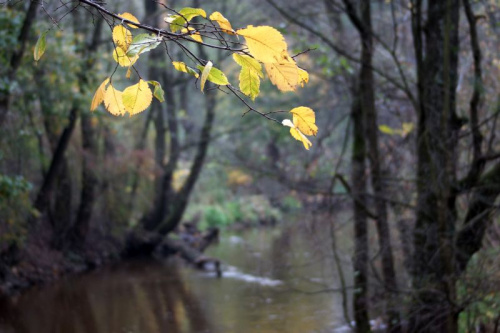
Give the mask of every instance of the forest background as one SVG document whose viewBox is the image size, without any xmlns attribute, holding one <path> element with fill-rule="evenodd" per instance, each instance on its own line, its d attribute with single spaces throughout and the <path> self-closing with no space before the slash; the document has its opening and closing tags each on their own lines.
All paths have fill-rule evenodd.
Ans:
<svg viewBox="0 0 500 333">
<path fill-rule="evenodd" d="M 98 8 L 101 2 L 87 1 L 53 2 L 11 1 L 1 6 L 0 157 L 0 280 L 27 284 L 56 275 L 111 259 L 150 253 L 186 221 L 204 230 L 236 223 L 257 224 L 315 217 L 332 226 L 335 238 L 350 236 L 352 244 L 332 252 L 352 262 L 354 273 L 352 307 L 357 331 L 369 332 L 369 310 L 383 305 L 389 331 L 453 332 L 478 322 L 493 330 L 499 327 L 498 246 L 500 239 L 497 198 L 500 191 L 500 148 L 497 125 L 500 62 L 498 58 L 499 4 L 495 0 L 431 1 L 414 0 L 234 1 L 171 1 L 167 7 L 155 1 L 108 2 L 103 6 L 112 13 L 132 12 L 143 24 L 168 30 L 168 8 L 201 7 L 208 13 L 220 10 L 236 29 L 248 26 L 274 26 L 287 38 L 288 50 L 300 67 L 309 71 L 308 83 L 292 92 L 282 93 L 267 80 L 262 80 L 259 97 L 250 106 L 224 88 L 209 83 L 203 94 L 197 79 L 172 67 L 172 60 L 191 61 L 190 53 L 221 68 L 236 87 L 240 68 L 231 60 L 231 52 L 187 42 L 185 48 L 157 48 L 141 58 L 132 74 L 162 83 L 166 102 L 153 101 L 148 109 L 132 117 L 110 115 L 102 106 L 92 113 L 89 109 L 97 87 L 110 73 L 117 82 L 126 82 L 125 71 L 114 71 L 112 27 L 121 23 Z M 286 111 L 303 104 L 315 110 L 319 131 L 307 152 L 280 123 Z M 35 62 L 32 54 L 43 33 L 46 47 L 43 57 Z"/>
</svg>

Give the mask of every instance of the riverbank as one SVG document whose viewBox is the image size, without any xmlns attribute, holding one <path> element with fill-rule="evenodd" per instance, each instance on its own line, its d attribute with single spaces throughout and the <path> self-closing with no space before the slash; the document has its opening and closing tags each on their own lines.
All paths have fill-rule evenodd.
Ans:
<svg viewBox="0 0 500 333">
<path fill-rule="evenodd" d="M 217 260 L 202 255 L 203 251 L 212 243 L 216 241 L 218 236 L 218 229 L 211 229 L 201 233 L 196 227 L 186 228 L 172 234 L 170 238 L 162 239 L 154 233 L 132 232 L 124 239 L 119 239 L 111 237 L 90 237 L 84 248 L 78 251 L 68 250 L 58 250 L 46 245 L 48 242 L 43 237 L 28 240 L 22 249 L 12 246 L 2 252 L 0 271 L 0 297 L 11 297 L 19 294 L 34 286 L 48 284 L 67 276 L 84 273 L 102 266 L 137 257 L 162 259 L 175 255 L 180 255 L 183 259 L 199 268 L 203 268 L 206 263 L 214 262 L 216 267 L 220 267 Z"/>
<path fill-rule="evenodd" d="M 81 252 L 65 251 L 57 250 L 47 246 L 45 242 L 41 239 L 34 239 L 28 240 L 25 246 L 21 249 L 15 246 L 11 246 L 7 251 L 4 251 L 2 261 L 3 265 L 0 276 L 0 296 L 9 297 L 13 296 L 25 291 L 31 287 L 51 283 L 69 275 L 74 275 L 89 271 L 106 264 L 120 260 L 122 248 L 119 241 L 110 238 L 106 240 L 90 240 L 87 246 Z"/>
</svg>

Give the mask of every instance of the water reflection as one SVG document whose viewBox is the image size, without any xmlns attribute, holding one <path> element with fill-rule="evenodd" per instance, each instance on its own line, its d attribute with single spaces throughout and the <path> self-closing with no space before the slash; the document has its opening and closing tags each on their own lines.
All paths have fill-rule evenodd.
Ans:
<svg viewBox="0 0 500 333">
<path fill-rule="evenodd" d="M 324 231 L 289 225 L 283 228 L 255 230 L 244 233 L 227 233 L 222 239 L 221 243 L 209 251 L 208 255 L 220 258 L 225 264 L 226 276 L 220 279 L 210 274 L 199 272 L 174 261 L 163 263 L 152 261 L 140 261 L 124 263 L 109 267 L 78 277 L 72 277 L 45 287 L 31 290 L 16 299 L 0 302 L 0 333 L 18 332 L 23 333 L 136 333 L 164 333 L 240 332 L 251 333 L 282 332 L 332 332 L 334 327 L 341 326 L 343 321 L 340 295 L 329 293 L 304 294 L 296 290 L 317 290 L 323 287 L 338 287 L 334 273 L 331 269 L 330 241 Z M 326 285 L 312 284 L 311 280 L 321 281 Z"/>
<path fill-rule="evenodd" d="M 150 333 L 171 332 L 212 332 L 212 327 L 197 299 L 183 280 L 177 264 L 162 264 L 155 262 L 129 262 L 83 276 L 71 278 L 37 290 L 32 290 L 16 299 L 0 302 L 0 332 L 14 332 L 25 333 L 38 332 L 65 333 L 72 332 L 79 333 L 146 332 Z"/>
</svg>

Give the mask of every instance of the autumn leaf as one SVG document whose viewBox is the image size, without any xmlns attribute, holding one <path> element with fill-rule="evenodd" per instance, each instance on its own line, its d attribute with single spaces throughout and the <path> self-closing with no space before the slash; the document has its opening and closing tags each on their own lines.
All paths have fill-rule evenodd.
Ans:
<svg viewBox="0 0 500 333">
<path fill-rule="evenodd" d="M 195 30 L 194 28 L 190 27 L 186 28 L 182 28 L 180 33 L 184 33 L 189 34 L 189 38 L 190 37 L 198 42 L 203 43 L 202 37 L 201 37 L 200 33 Z"/>
<path fill-rule="evenodd" d="M 299 67 L 298 68 L 298 73 L 299 79 L 298 84 L 302 87 L 309 82 L 309 76 L 308 72 Z"/>
<path fill-rule="evenodd" d="M 298 68 L 294 61 L 283 61 L 278 63 L 264 63 L 266 71 L 271 81 L 279 90 L 284 92 L 291 91 L 295 91 L 297 86 L 299 82 L 299 75 Z"/>
<path fill-rule="evenodd" d="M 284 119 L 282 122 L 283 126 L 291 127 L 290 128 L 290 134 L 297 140 L 302 142 L 306 150 L 309 150 L 312 145 L 312 144 L 308 138 L 297 128 L 296 127 L 292 121 L 288 119 Z"/>
<path fill-rule="evenodd" d="M 150 34 L 139 34 L 133 38 L 131 43 L 126 51 L 127 56 L 131 57 L 145 53 L 154 49 L 161 43 L 161 39 L 154 35 Z"/>
<path fill-rule="evenodd" d="M 413 129 L 415 124 L 406 122 L 402 124 L 402 128 L 400 129 L 392 128 L 386 125 L 379 125 L 379 130 L 383 133 L 390 135 L 395 135 L 395 134 L 399 135 L 404 138 L 408 136 L 409 132 L 410 134 Z"/>
<path fill-rule="evenodd" d="M 191 21 L 194 17 L 201 16 L 204 18 L 206 18 L 206 11 L 201 8 L 196 8 L 186 7 L 179 10 L 179 14 L 184 17 L 187 21 L 187 22 Z"/>
<path fill-rule="evenodd" d="M 136 17 L 130 13 L 126 12 L 122 14 L 119 14 L 120 17 L 127 20 L 132 21 L 132 22 L 140 24 L 140 23 Z M 127 23 L 127 24 L 130 28 L 137 29 L 138 27 L 134 25 Z"/>
<path fill-rule="evenodd" d="M 410 134 L 414 128 L 414 125 L 415 124 L 406 122 L 402 124 L 402 129 L 401 136 L 404 137 L 408 136 L 409 132 Z"/>
<path fill-rule="evenodd" d="M 307 107 L 302 106 L 294 108 L 289 112 L 293 114 L 293 123 L 303 134 L 308 135 L 312 135 L 316 136 L 318 129 L 315 123 L 315 114 L 313 110 Z"/>
<path fill-rule="evenodd" d="M 201 16 L 206 19 L 206 13 L 203 9 L 199 8 L 193 8 L 187 7 L 179 10 L 179 15 L 174 15 L 165 18 L 165 22 L 169 23 L 172 32 L 175 32 L 179 30 L 187 23 L 191 21 L 194 17 Z"/>
<path fill-rule="evenodd" d="M 172 179 L 172 185 L 173 189 L 177 192 L 181 190 L 184 184 L 190 173 L 190 170 L 185 168 L 181 168 L 183 169 L 178 169 L 174 171 Z"/>
<path fill-rule="evenodd" d="M 250 25 L 246 28 L 237 30 L 237 34 L 244 37 L 249 51 L 254 58 L 264 63 L 272 63 L 280 60 L 282 53 L 287 51 L 287 45 L 283 36 L 278 30 L 269 26 L 262 26 L 254 27 Z"/>
<path fill-rule="evenodd" d="M 123 26 L 122 25 L 118 25 L 113 28 L 112 37 L 114 42 L 116 46 L 120 48 L 124 51 L 126 52 L 129 46 L 132 42 L 132 35 L 130 31 Z"/>
<path fill-rule="evenodd" d="M 147 82 L 141 79 L 137 84 L 130 86 L 124 90 L 122 95 L 123 103 L 125 110 L 129 112 L 131 116 L 141 112 L 145 110 L 150 105 L 152 101 L 153 95 L 149 87 Z"/>
<path fill-rule="evenodd" d="M 95 93 L 91 104 L 90 110 L 93 111 L 104 101 L 104 99 L 106 91 L 106 86 L 111 78 L 106 78 L 101 84 Z"/>
<path fill-rule="evenodd" d="M 122 96 L 122 92 L 118 90 L 116 90 L 110 83 L 108 87 L 106 90 L 104 97 L 104 104 L 107 110 L 112 114 L 116 116 L 123 115 L 124 115 L 126 111 L 123 102 Z"/>
<path fill-rule="evenodd" d="M 228 85 L 229 83 L 228 79 L 222 71 L 214 67 L 213 68 L 213 64 L 210 60 L 205 66 L 198 65 L 197 68 L 202 72 L 200 84 L 201 86 L 201 90 L 203 91 L 206 80 L 218 85 Z"/>
<path fill-rule="evenodd" d="M 133 65 L 137 60 L 140 57 L 137 55 L 130 57 L 128 56 L 122 48 L 118 47 L 114 50 L 113 55 L 114 60 L 121 66 L 124 67 L 129 67 Z"/>
<path fill-rule="evenodd" d="M 222 31 L 229 34 L 234 35 L 235 33 L 230 23 L 221 13 L 216 11 L 212 13 L 209 17 L 209 19 L 218 23 Z"/>
<path fill-rule="evenodd" d="M 242 67 L 247 67 L 257 73 L 259 77 L 263 78 L 264 77 L 261 64 L 255 59 L 249 56 L 236 53 L 233 53 L 233 58 L 236 63 Z"/>
<path fill-rule="evenodd" d="M 262 67 L 260 63 L 255 59 L 251 57 L 246 55 L 241 55 L 234 52 L 233 58 L 237 64 L 242 67 L 239 76 L 239 87 L 241 92 L 248 96 L 253 100 L 257 97 L 260 91 L 260 81 L 259 77 L 263 78 Z"/>
<path fill-rule="evenodd" d="M 258 73 L 249 67 L 242 67 L 239 76 L 239 85 L 240 91 L 244 94 L 248 96 L 253 100 L 259 95 L 260 91 L 260 79 Z"/>
<path fill-rule="evenodd" d="M 214 64 L 210 61 L 208 61 L 206 65 L 202 68 L 201 69 L 199 68 L 202 72 L 200 83 L 200 88 L 202 92 L 203 92 L 206 81 L 213 65 Z"/>
<path fill-rule="evenodd" d="M 46 31 L 41 34 L 38 39 L 34 49 L 34 59 L 35 61 L 39 61 L 45 52 L 46 48 L 46 36 L 48 32 L 49 31 Z"/>
<path fill-rule="evenodd" d="M 162 102 L 164 102 L 164 92 L 162 88 L 160 83 L 156 81 L 150 80 L 152 81 L 148 81 L 148 83 L 154 86 L 153 96 L 159 101 Z"/>
<path fill-rule="evenodd" d="M 293 114 L 293 122 L 288 119 L 283 120 L 282 123 L 285 126 L 290 127 L 290 132 L 292 136 L 297 140 L 302 142 L 304 146 L 308 151 L 312 144 L 306 136 L 307 135 L 316 135 L 318 130 L 318 129 L 315 123 L 315 114 L 313 110 L 307 107 L 302 106 L 293 109 L 289 112 Z"/>
<path fill-rule="evenodd" d="M 199 77 L 199 75 L 197 71 L 192 68 L 188 66 L 183 62 L 173 61 L 172 63 L 175 69 L 178 71 L 182 72 L 187 73 L 197 78 Z"/>
<path fill-rule="evenodd" d="M 396 130 L 386 125 L 379 125 L 379 129 L 382 133 L 390 135 L 392 135 L 396 134 Z"/>
</svg>

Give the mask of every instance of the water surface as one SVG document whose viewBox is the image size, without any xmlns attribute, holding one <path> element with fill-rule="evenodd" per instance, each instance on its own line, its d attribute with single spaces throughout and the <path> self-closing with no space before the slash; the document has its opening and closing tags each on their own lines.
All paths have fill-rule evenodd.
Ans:
<svg viewBox="0 0 500 333">
<path fill-rule="evenodd" d="M 324 231 L 304 230 L 304 226 L 290 226 L 271 229 L 262 229 L 241 233 L 225 233 L 220 243 L 209 250 L 208 255 L 220 258 L 225 265 L 224 278 L 218 278 L 213 274 L 196 270 L 176 260 L 162 262 L 147 260 L 126 262 L 102 268 L 93 272 L 79 276 L 70 277 L 47 286 L 37 287 L 10 301 L 0 301 L 0 332 L 39 333 L 43 332 L 58 333 L 147 333 L 246 332 L 250 333 L 283 332 L 331 332 L 343 323 L 340 294 L 325 291 L 338 286 L 335 267 L 331 263 L 331 242 Z"/>
</svg>

